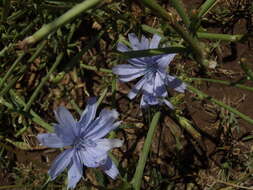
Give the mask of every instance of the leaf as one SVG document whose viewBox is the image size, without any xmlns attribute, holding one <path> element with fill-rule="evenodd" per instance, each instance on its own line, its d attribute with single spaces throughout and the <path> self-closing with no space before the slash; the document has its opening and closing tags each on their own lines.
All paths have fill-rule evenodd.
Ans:
<svg viewBox="0 0 253 190">
<path fill-rule="evenodd" d="M 9 139 L 6 139 L 6 141 L 10 143 L 16 147 L 22 150 L 32 150 L 32 147 L 28 144 L 24 142 L 17 141 L 13 141 Z"/>
</svg>

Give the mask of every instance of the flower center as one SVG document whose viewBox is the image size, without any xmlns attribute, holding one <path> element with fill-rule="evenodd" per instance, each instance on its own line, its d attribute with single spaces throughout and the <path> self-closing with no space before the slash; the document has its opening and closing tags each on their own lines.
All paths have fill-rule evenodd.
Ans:
<svg viewBox="0 0 253 190">
<path fill-rule="evenodd" d="M 82 149 L 84 150 L 88 147 L 96 147 L 97 145 L 93 140 L 89 139 L 78 138 L 74 143 L 73 147 L 78 150 Z"/>
<path fill-rule="evenodd" d="M 147 64 L 147 69 L 151 72 L 156 72 L 158 69 L 158 64 L 155 62 L 149 62 L 151 63 Z"/>
</svg>

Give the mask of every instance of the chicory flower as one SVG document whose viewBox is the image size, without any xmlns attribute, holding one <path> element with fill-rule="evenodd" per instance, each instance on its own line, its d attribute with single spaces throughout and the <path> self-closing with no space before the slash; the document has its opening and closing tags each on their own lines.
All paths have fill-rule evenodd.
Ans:
<svg viewBox="0 0 253 190">
<path fill-rule="evenodd" d="M 169 101 L 165 99 L 168 96 L 167 87 L 179 92 L 184 92 L 186 88 L 185 84 L 175 77 L 168 74 L 167 70 L 170 63 L 172 61 L 176 54 L 164 54 L 166 55 L 148 56 L 150 57 L 133 58 L 128 60 L 129 64 L 121 64 L 113 67 L 113 73 L 119 76 L 119 80 L 122 82 L 127 82 L 142 77 L 135 85 L 132 90 L 128 93 L 128 97 L 131 99 L 135 98 L 140 91 L 142 92 L 142 96 L 140 106 L 143 108 L 153 105 L 160 105 L 164 103 L 169 107 L 173 109 L 173 105 Z M 161 37 L 155 34 L 150 42 L 146 37 L 142 36 L 140 41 L 135 34 L 132 33 L 128 35 L 128 37 L 131 45 L 131 49 L 121 43 L 118 43 L 117 50 L 121 52 L 125 52 L 133 50 L 140 50 L 153 49 L 158 48 L 159 42 L 160 44 Z"/>
<path fill-rule="evenodd" d="M 116 110 L 103 109 L 95 120 L 96 111 L 97 109 L 96 98 L 89 98 L 86 108 L 82 114 L 80 120 L 76 121 L 65 107 L 60 107 L 55 110 L 55 114 L 58 124 L 54 124 L 55 133 L 48 133 L 40 134 L 36 137 L 42 145 L 52 148 L 62 148 L 67 146 L 70 147 L 61 153 L 54 161 L 48 173 L 53 181 L 61 172 L 68 168 L 68 188 L 74 188 L 83 175 L 83 166 L 94 168 L 100 167 L 105 173 L 113 179 L 115 179 L 119 172 L 117 168 L 108 155 L 108 151 L 113 148 L 122 146 L 122 141 L 118 139 L 110 139 L 104 138 L 108 133 L 120 125 L 120 121 L 115 122 L 118 117 L 118 114 Z"/>
</svg>

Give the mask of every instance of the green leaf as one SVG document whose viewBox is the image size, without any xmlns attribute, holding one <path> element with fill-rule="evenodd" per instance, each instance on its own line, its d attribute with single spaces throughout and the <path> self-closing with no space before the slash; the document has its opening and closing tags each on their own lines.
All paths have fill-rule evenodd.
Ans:
<svg viewBox="0 0 253 190">
<path fill-rule="evenodd" d="M 140 190 L 141 186 L 142 179 L 144 170 L 147 160 L 148 155 L 151 147 L 152 141 L 152 139 L 155 133 L 155 130 L 159 121 L 161 113 L 159 112 L 158 112 L 153 116 L 148 133 L 146 139 L 144 143 L 143 149 L 138 162 L 134 176 L 131 182 L 135 190 Z"/>
</svg>

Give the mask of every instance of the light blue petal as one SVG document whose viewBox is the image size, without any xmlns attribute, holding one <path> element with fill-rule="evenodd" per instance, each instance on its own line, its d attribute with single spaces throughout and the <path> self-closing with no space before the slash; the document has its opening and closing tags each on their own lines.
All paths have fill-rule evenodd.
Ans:
<svg viewBox="0 0 253 190">
<path fill-rule="evenodd" d="M 173 76 L 169 75 L 167 75 L 167 85 L 168 87 L 173 89 L 179 92 L 183 92 L 182 93 L 184 92 L 186 88 L 186 84 L 184 83 L 180 80 Z"/>
<path fill-rule="evenodd" d="M 166 71 L 168 66 L 174 58 L 176 55 L 177 54 L 166 54 L 168 55 L 164 55 L 159 59 L 157 60 L 158 66 L 160 71 L 163 72 L 164 70 L 164 72 Z"/>
<path fill-rule="evenodd" d="M 147 79 L 143 78 L 141 79 L 140 79 L 128 94 L 128 98 L 131 99 L 133 99 L 135 96 L 136 98 L 136 96 L 141 89 L 145 83 L 145 80 Z"/>
<path fill-rule="evenodd" d="M 154 84 L 155 92 L 155 96 L 162 97 L 166 97 L 168 95 L 165 82 L 161 77 L 160 73 L 158 72 L 157 71 L 154 83 L 156 84 Z"/>
<path fill-rule="evenodd" d="M 114 66 L 112 70 L 114 74 L 122 76 L 122 75 L 124 76 L 129 75 L 133 75 L 143 72 L 143 74 L 146 69 L 145 67 L 140 68 L 129 64 L 121 64 L 119 65 Z"/>
<path fill-rule="evenodd" d="M 101 167 L 101 168 L 107 175 L 113 179 L 116 179 L 117 175 L 118 177 L 119 172 L 116 166 L 109 157 L 108 157 L 105 164 L 102 166 Z"/>
<path fill-rule="evenodd" d="M 144 36 L 142 36 L 141 39 L 141 43 L 140 50 L 150 49 L 149 48 L 149 40 Z"/>
<path fill-rule="evenodd" d="M 119 76 L 119 80 L 122 82 L 128 82 L 138 78 L 146 74 L 145 72 L 138 72 L 140 73 L 129 75 Z"/>
<path fill-rule="evenodd" d="M 115 110 L 113 110 L 103 109 L 100 114 L 98 118 L 90 125 L 89 129 L 85 135 L 85 137 L 89 138 L 90 139 L 95 140 L 103 137 L 120 125 L 120 122 L 113 123 L 115 122 L 115 121 L 118 117 L 118 112 Z"/>
<path fill-rule="evenodd" d="M 69 136 L 73 137 L 78 135 L 78 130 L 76 124 L 76 122 L 71 114 L 65 107 L 61 106 L 54 111 L 57 120 L 60 125 L 64 128 L 63 130 L 67 131 L 69 135 Z M 58 131 L 56 132 L 60 132 L 62 131 Z"/>
<path fill-rule="evenodd" d="M 150 74 L 145 75 L 145 79 L 146 79 L 142 89 L 143 89 L 143 92 L 148 94 L 152 94 L 154 93 L 155 81 L 155 75 L 152 73 L 148 73 Z"/>
<path fill-rule="evenodd" d="M 145 67 L 146 69 L 147 62 L 140 58 L 134 58 L 126 60 L 132 65 L 136 67 L 142 68 Z"/>
<path fill-rule="evenodd" d="M 128 33 L 128 37 L 131 44 L 131 48 L 134 50 L 141 50 L 141 45 L 138 38 L 134 33 L 130 33 L 129 35 Z"/>
<path fill-rule="evenodd" d="M 95 167 L 99 167 L 105 164 L 105 162 L 107 158 L 107 152 L 111 149 L 113 148 L 122 146 L 123 142 L 122 140 L 118 139 L 99 139 L 93 142 L 97 143 L 95 147 L 92 146 L 90 147 L 86 145 L 84 149 L 79 150 L 78 153 L 82 162 L 85 166 L 94 168 Z"/>
<path fill-rule="evenodd" d="M 150 49 L 158 48 L 159 42 L 160 44 L 161 37 L 159 35 L 155 34 L 154 34 L 152 39 L 150 43 Z"/>
<path fill-rule="evenodd" d="M 144 109 L 148 108 L 149 106 L 144 100 L 144 95 L 142 95 L 140 103 L 140 107 Z"/>
<path fill-rule="evenodd" d="M 168 100 L 164 99 L 163 100 L 164 104 L 168 106 L 170 109 L 174 109 L 174 107 Z"/>
<path fill-rule="evenodd" d="M 48 173 L 49 173 L 50 176 L 53 181 L 60 173 L 64 171 L 64 170 L 70 163 L 72 159 L 74 151 L 74 149 L 68 149 L 66 150 L 59 155 L 57 157 L 54 161 Z"/>
<path fill-rule="evenodd" d="M 131 51 L 129 48 L 122 43 L 119 42 L 117 45 L 117 50 L 121 52 L 124 52 Z"/>
<path fill-rule="evenodd" d="M 80 131 L 81 133 L 85 131 L 89 125 L 94 119 L 96 114 L 97 106 L 97 100 L 94 96 L 93 98 L 89 98 L 87 102 L 86 108 L 82 114 L 80 119 L 78 123 L 79 127 L 80 127 Z"/>
<path fill-rule="evenodd" d="M 63 142 L 66 144 L 72 145 L 74 143 L 75 139 L 75 135 L 73 133 L 72 129 L 69 127 L 65 127 L 59 124 L 54 124 L 54 130 L 57 135 L 62 141 Z"/>
<path fill-rule="evenodd" d="M 82 149 L 78 150 L 78 154 L 83 165 L 87 166 L 85 167 L 95 168 L 100 166 L 104 164 L 106 160 L 107 154 L 104 154 L 98 151 L 93 147 L 85 147 L 85 149 Z"/>
<path fill-rule="evenodd" d="M 110 150 L 117 147 L 121 147 L 123 144 L 123 140 L 117 139 L 110 139 L 105 138 L 101 139 L 98 139 L 94 141 L 97 145 L 95 148 L 96 150 L 97 151 L 103 154 L 105 154 Z"/>
<path fill-rule="evenodd" d="M 83 165 L 79 159 L 79 157 L 80 156 L 76 155 L 74 156 L 73 156 L 72 160 L 72 164 L 68 171 L 68 188 L 70 188 L 74 189 L 76 185 L 80 180 L 83 174 Z"/>
<path fill-rule="evenodd" d="M 62 147 L 71 145 L 71 142 L 68 142 L 70 143 L 64 141 L 60 138 L 54 133 L 45 133 L 43 134 L 39 134 L 37 135 L 37 139 L 38 139 L 41 145 L 46 146 L 52 148 L 62 148 Z"/>
<path fill-rule="evenodd" d="M 89 133 L 88 136 L 88 137 L 93 139 L 94 140 L 101 138 L 105 136 L 110 132 L 118 127 L 121 123 L 120 121 L 113 123 L 109 119 L 106 121 L 104 120 L 99 122 L 97 126 L 96 125 L 96 129 Z"/>
</svg>

